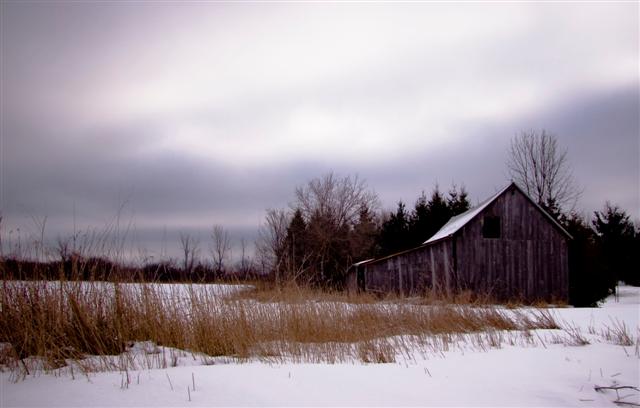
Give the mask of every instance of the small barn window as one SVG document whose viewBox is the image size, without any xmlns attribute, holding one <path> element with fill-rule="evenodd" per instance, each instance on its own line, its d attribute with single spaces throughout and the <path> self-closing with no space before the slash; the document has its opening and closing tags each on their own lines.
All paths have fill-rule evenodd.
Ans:
<svg viewBox="0 0 640 408">
<path fill-rule="evenodd" d="M 496 216 L 485 216 L 483 222 L 483 226 L 482 230 L 483 238 L 500 238 L 500 234 L 501 230 L 500 225 L 500 217 Z"/>
</svg>

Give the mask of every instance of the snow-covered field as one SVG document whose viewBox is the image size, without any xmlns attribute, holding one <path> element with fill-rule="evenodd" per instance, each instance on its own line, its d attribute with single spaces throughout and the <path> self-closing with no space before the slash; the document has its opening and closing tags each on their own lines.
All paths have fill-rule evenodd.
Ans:
<svg viewBox="0 0 640 408">
<path fill-rule="evenodd" d="M 599 308 L 565 308 L 551 309 L 552 314 L 565 330 L 542 330 L 518 335 L 534 339 L 525 346 L 513 346 L 503 341 L 501 348 L 479 348 L 461 341 L 456 347 L 426 355 L 419 353 L 411 358 L 401 357 L 391 364 L 270 364 L 262 362 L 235 363 L 222 360 L 211 360 L 209 365 L 187 353 L 176 359 L 177 366 L 163 369 L 94 373 L 86 376 L 65 372 L 58 375 L 37 373 L 17 381 L 14 375 L 6 371 L 0 374 L 0 406 L 9 406 L 333 406 L 554 406 L 600 407 L 617 405 L 613 401 L 622 401 L 628 406 L 640 403 L 640 354 L 639 337 L 640 288 L 619 287 L 619 299 L 610 298 Z M 622 346 L 618 334 L 626 331 L 631 337 L 631 345 Z M 635 387 L 603 390 L 597 387 Z"/>
<path fill-rule="evenodd" d="M 120 282 L 116 284 L 121 288 L 134 291 L 141 291 L 143 287 L 147 287 L 158 293 L 169 296 L 176 297 L 183 299 L 188 299 L 191 291 L 201 294 L 226 295 L 242 289 L 250 288 L 249 285 L 226 284 L 172 283 L 126 283 Z M 3 285 L 9 284 L 13 286 L 28 287 L 33 286 L 37 287 L 44 286 L 50 289 L 56 289 L 62 288 L 68 291 L 78 290 L 87 293 L 93 291 L 108 291 L 113 294 L 115 283 L 100 281 L 1 281 Z"/>
</svg>

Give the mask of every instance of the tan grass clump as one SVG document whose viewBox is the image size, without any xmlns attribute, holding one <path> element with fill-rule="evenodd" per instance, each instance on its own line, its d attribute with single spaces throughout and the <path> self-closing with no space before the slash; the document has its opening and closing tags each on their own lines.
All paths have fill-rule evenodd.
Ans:
<svg viewBox="0 0 640 408">
<path fill-rule="evenodd" d="M 2 285 L 0 324 L 0 343 L 8 343 L 18 367 L 28 357 L 37 356 L 43 360 L 43 370 L 52 370 L 92 355 L 104 356 L 121 355 L 134 342 L 150 341 L 158 345 L 214 356 L 226 356 L 243 359 L 256 358 L 277 361 L 340 362 L 354 359 L 366 362 L 391 362 L 398 355 L 409 355 L 413 346 L 438 347 L 448 344 L 452 336 L 489 331 L 491 347 L 501 341 L 500 331 L 558 328 L 550 314 L 459 305 L 418 305 L 407 302 L 376 302 L 369 296 L 358 297 L 288 288 L 277 294 L 256 294 L 251 298 L 221 295 L 214 286 L 194 285 L 132 284 L 97 282 L 38 282 L 4 281 Z M 126 366 L 128 361 L 121 359 L 119 367 Z"/>
</svg>

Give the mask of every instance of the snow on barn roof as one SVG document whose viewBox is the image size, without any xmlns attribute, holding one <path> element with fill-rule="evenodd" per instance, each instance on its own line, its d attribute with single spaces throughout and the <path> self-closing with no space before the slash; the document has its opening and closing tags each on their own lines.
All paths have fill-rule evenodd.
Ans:
<svg viewBox="0 0 640 408">
<path fill-rule="evenodd" d="M 365 260 L 352 264 L 355 266 L 358 266 L 369 262 L 374 260 L 374 258 L 370 258 Z"/>
<path fill-rule="evenodd" d="M 423 243 L 426 244 L 451 236 L 475 217 L 479 213 L 512 185 L 509 185 L 498 192 L 475 207 L 470 209 L 465 212 L 453 217 L 439 230 L 430 238 Z"/>
<path fill-rule="evenodd" d="M 515 183 L 511 183 L 475 207 L 470 209 L 463 213 L 453 217 L 439 230 L 430 238 L 422 244 L 425 245 L 451 236 L 463 227 L 490 204 L 507 190 L 513 186 L 516 188 L 550 220 L 554 224 L 566 235 L 570 238 L 572 238 L 570 234 L 551 216 L 522 190 Z"/>
</svg>

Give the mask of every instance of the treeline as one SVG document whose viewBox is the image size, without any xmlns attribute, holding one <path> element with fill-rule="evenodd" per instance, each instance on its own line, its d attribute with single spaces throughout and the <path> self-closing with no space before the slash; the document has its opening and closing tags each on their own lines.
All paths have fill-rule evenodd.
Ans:
<svg viewBox="0 0 640 408">
<path fill-rule="evenodd" d="M 0 276 L 3 280 L 10 279 L 33 280 L 69 280 L 135 282 L 181 282 L 204 283 L 224 282 L 231 283 L 271 279 L 266 275 L 262 274 L 252 266 L 245 269 L 237 268 L 220 270 L 211 264 L 199 261 L 189 269 L 185 269 L 182 264 L 174 259 L 158 262 L 152 262 L 141 265 L 128 265 L 105 258 L 74 256 L 66 260 L 41 261 L 10 257 L 0 259 Z"/>
<path fill-rule="evenodd" d="M 214 225 L 210 234 L 210 241 L 206 245 L 193 235 L 181 233 L 179 243 L 181 257 L 154 259 L 143 251 L 138 255 L 142 260 L 125 262 L 123 253 L 126 239 L 126 231 L 120 239 L 112 234 L 114 228 L 106 228 L 102 231 L 79 232 L 71 237 L 59 237 L 53 247 L 45 246 L 44 238 L 34 239 L 30 245 L 17 245 L 7 254 L 0 254 L 0 279 L 95 280 L 129 282 L 195 282 L 199 283 L 253 281 L 267 278 L 263 272 L 258 270 L 253 259 L 248 253 L 246 240 L 240 239 L 240 257 L 232 263 L 231 240 L 227 231 L 220 225 Z M 201 250 L 208 246 L 208 254 Z"/>
<path fill-rule="evenodd" d="M 444 225 L 450 217 L 465 211 L 469 208 L 468 195 L 464 188 L 453 186 L 445 196 L 436 186 L 429 197 L 423 192 L 417 199 L 412 210 L 408 210 L 403 202 L 399 201 L 395 212 L 380 214 L 378 196 L 358 177 L 338 177 L 330 173 L 296 189 L 291 209 L 268 210 L 265 227 L 261 231 L 258 247 L 259 259 L 274 276 L 277 283 L 291 282 L 299 284 L 340 289 L 344 284 L 346 270 L 355 262 L 386 255 L 418 246 Z"/>
<path fill-rule="evenodd" d="M 120 236 L 113 235 L 114 228 L 107 226 L 103 231 L 91 230 L 87 232 L 79 232 L 70 237 L 59 237 L 53 246 L 44 245 L 44 223 L 42 223 L 42 233 L 40 237 L 31 237 L 23 244 L 10 246 L 8 253 L 0 251 L 0 279 L 21 279 L 32 280 L 37 279 L 96 280 L 130 282 L 232 282 L 268 279 L 264 272 L 258 269 L 254 260 L 250 255 L 244 237 L 240 241 L 240 256 L 233 261 L 230 235 L 221 225 L 214 225 L 210 231 L 209 242 L 204 243 L 192 235 L 181 233 L 179 240 L 180 257 L 155 259 L 142 252 L 137 256 L 142 260 L 124 262 L 127 231 Z"/>
<path fill-rule="evenodd" d="M 296 189 L 296 198 L 289 209 L 269 210 L 258 243 L 258 254 L 263 270 L 270 271 L 276 283 L 292 282 L 323 287 L 342 288 L 345 271 L 355 262 L 387 255 L 419 246 L 436 232 L 452 217 L 468 210 L 470 206 L 467 190 L 454 186 L 444 195 L 437 186 L 428 197 L 423 191 L 410 209 L 400 200 L 394 212 L 379 213 L 376 194 L 361 180 L 354 176 L 341 178 L 328 174 Z M 540 203 L 573 237 L 569 242 L 570 284 L 570 303 L 579 306 L 590 306 L 614 292 L 619 281 L 632 285 L 640 285 L 640 229 L 635 226 L 625 211 L 607 202 L 603 210 L 595 212 L 592 220 L 575 212 L 563 213 L 557 205 L 549 209 L 547 200 Z"/>
<path fill-rule="evenodd" d="M 459 190 L 454 184 L 446 196 L 441 193 L 437 184 L 428 200 L 424 190 L 416 201 L 412 211 L 407 211 L 406 206 L 402 201 L 398 202 L 396 211 L 386 215 L 376 238 L 378 245 L 376 255 L 382 256 L 419 246 L 432 236 L 452 217 L 467 211 L 471 207 L 468 198 L 468 194 L 464 187 Z"/>
<path fill-rule="evenodd" d="M 574 213 L 567 215 L 560 214 L 559 220 L 573 238 L 569 243 L 570 281 L 570 303 L 577 306 L 589 306 L 609 295 L 615 293 L 618 282 L 622 281 L 629 285 L 640 286 L 640 225 L 634 226 L 627 213 L 618 207 L 607 202 L 603 210 L 594 212 L 594 216 L 591 222 L 581 215 Z"/>
</svg>

